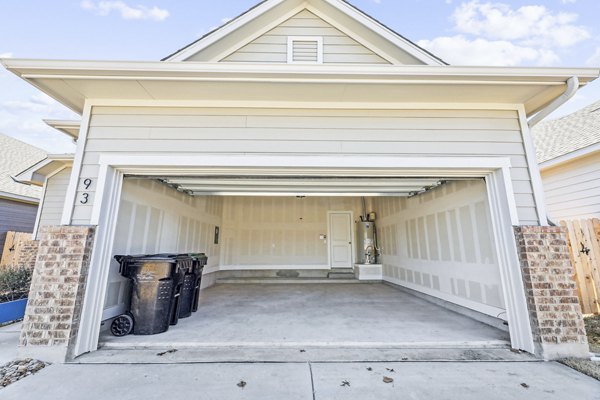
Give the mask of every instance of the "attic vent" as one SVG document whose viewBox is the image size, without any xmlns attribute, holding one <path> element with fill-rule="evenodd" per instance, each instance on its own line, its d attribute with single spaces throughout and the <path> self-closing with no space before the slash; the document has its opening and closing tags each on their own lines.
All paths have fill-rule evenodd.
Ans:
<svg viewBox="0 0 600 400">
<path fill-rule="evenodd" d="M 323 63 L 323 37 L 288 37 L 288 63 L 320 64 Z"/>
</svg>

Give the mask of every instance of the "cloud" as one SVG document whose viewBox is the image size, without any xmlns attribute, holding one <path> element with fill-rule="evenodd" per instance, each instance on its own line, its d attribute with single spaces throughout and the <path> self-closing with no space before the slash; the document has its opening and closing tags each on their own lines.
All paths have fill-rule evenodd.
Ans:
<svg viewBox="0 0 600 400">
<path fill-rule="evenodd" d="M 150 8 L 142 5 L 131 6 L 122 1 L 102 1 L 96 2 L 88 0 L 83 0 L 80 4 L 83 9 L 94 11 L 97 15 L 104 16 L 110 15 L 113 11 L 118 12 L 123 19 L 132 20 L 145 20 L 162 21 L 169 17 L 170 14 L 168 10 L 159 8 L 155 6 Z"/>
<path fill-rule="evenodd" d="M 574 13 L 559 12 L 555 13 L 540 5 L 526 6 L 514 9 L 509 4 L 487 2 L 483 3 L 478 0 L 472 0 L 457 7 L 452 17 L 456 30 L 461 33 L 474 35 L 491 40 L 502 40 L 517 41 L 527 45 L 570 47 L 591 37 L 590 32 L 584 27 L 575 24 L 579 16 Z"/>
<path fill-rule="evenodd" d="M 451 64 L 458 65 L 491 66 L 517 66 L 526 64 L 535 65 L 549 65 L 557 63 L 559 59 L 558 55 L 551 50 L 539 49 L 515 45 L 509 41 L 492 41 L 480 38 L 470 39 L 461 34 L 453 37 L 439 37 L 432 40 L 422 40 L 417 43 Z"/>
<path fill-rule="evenodd" d="M 438 55 L 452 64 L 469 65 L 517 66 L 526 65 L 551 66 L 561 62 L 560 55 L 576 45 L 589 39 L 591 35 L 589 29 L 576 23 L 579 17 L 576 13 L 554 12 L 544 6 L 538 5 L 525 6 L 517 8 L 505 3 L 493 2 L 483 2 L 479 0 L 468 0 L 455 7 L 450 19 L 453 23 L 453 30 L 458 33 L 453 36 L 444 36 L 418 42 L 421 46 Z"/>
<path fill-rule="evenodd" d="M 5 52 L 7 53 L 0 53 L 0 58 L 11 58 L 13 57 L 13 53 L 9 52 Z"/>
<path fill-rule="evenodd" d="M 593 67 L 599 67 L 600 65 L 600 47 L 597 47 L 594 54 L 586 61 L 586 65 Z"/>
<path fill-rule="evenodd" d="M 18 139 L 44 149 L 51 153 L 62 153 L 74 151 L 74 146 L 71 139 L 46 125 L 41 118 L 60 119 L 78 119 L 81 117 L 69 110 L 48 96 L 42 93 L 38 93 L 22 100 L 16 100 L 4 101 L 0 103 L 0 132 L 14 137 Z"/>
</svg>

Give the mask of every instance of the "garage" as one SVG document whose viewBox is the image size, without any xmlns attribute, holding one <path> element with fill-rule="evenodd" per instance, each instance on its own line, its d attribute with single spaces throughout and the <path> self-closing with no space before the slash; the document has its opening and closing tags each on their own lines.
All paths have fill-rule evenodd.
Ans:
<svg viewBox="0 0 600 400">
<path fill-rule="evenodd" d="M 99 341 L 100 349 L 175 348 L 221 348 L 233 346 L 248 348 L 366 348 L 506 348 L 510 346 L 507 309 L 486 179 L 479 177 L 456 177 L 457 173 L 448 171 L 448 176 L 398 175 L 391 172 L 373 172 L 305 170 L 302 175 L 254 171 L 252 176 L 222 175 L 222 171 L 200 174 L 157 175 L 153 172 L 123 175 L 111 255 L 204 252 L 209 258 L 204 271 L 198 311 L 160 335 L 113 337 L 108 329 L 112 318 L 127 311 L 130 287 L 129 280 L 120 276 L 118 263 L 113 259 L 110 264 Z M 375 225 L 372 246 L 362 240 L 361 220 Z"/>
</svg>

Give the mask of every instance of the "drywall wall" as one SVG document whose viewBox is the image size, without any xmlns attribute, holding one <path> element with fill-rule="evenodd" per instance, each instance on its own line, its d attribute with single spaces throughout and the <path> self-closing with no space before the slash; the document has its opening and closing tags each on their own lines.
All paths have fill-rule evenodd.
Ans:
<svg viewBox="0 0 600 400">
<path fill-rule="evenodd" d="M 409 198 L 375 198 L 373 205 L 379 216 L 377 226 L 384 267 L 384 279 L 391 282 L 450 301 L 495 317 L 506 318 L 500 275 L 496 252 L 493 245 L 491 223 L 485 184 L 483 180 L 448 183 L 425 194 Z"/>
<path fill-rule="evenodd" d="M 123 184 L 122 194 L 113 250 L 114 255 L 203 252 L 208 255 L 208 264 L 205 270 L 206 274 L 219 266 L 220 245 L 214 243 L 215 228 L 222 224 L 222 197 L 193 197 L 178 191 L 158 181 L 152 180 L 126 178 Z M 128 281 L 120 276 L 118 262 L 112 261 L 106 300 L 104 320 L 120 313 L 127 300 Z"/>
<path fill-rule="evenodd" d="M 352 211 L 356 220 L 360 214 L 360 198 L 336 197 L 227 197 L 224 202 L 222 264 L 224 268 L 286 267 L 301 266 L 324 267 L 328 266 L 328 243 L 320 238 L 321 233 L 327 235 L 328 211 Z"/>
</svg>

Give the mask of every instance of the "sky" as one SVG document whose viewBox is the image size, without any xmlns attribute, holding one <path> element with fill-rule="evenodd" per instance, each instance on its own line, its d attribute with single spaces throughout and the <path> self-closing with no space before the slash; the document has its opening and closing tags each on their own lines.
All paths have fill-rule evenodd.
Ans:
<svg viewBox="0 0 600 400">
<path fill-rule="evenodd" d="M 409 39 L 424 47 L 453 65 L 575 67 L 600 67 L 600 0 L 350 0 L 352 4 Z M 0 57 L 51 59 L 157 61 L 255 5 L 258 0 L 51 0 L 0 0 Z M 0 131 L 53 153 L 74 152 L 73 141 L 43 124 L 42 119 L 79 119 L 77 115 L 0 67 Z M 580 91 L 572 100 L 550 117 L 559 118 L 600 99 L 600 82 L 596 81 Z"/>
</svg>

